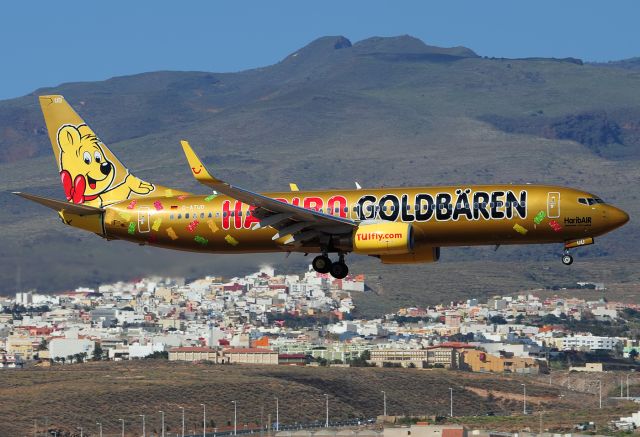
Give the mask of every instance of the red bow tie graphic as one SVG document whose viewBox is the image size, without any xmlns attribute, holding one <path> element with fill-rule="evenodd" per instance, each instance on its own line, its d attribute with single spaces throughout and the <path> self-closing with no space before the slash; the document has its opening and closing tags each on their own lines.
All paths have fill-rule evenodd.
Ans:
<svg viewBox="0 0 640 437">
<path fill-rule="evenodd" d="M 85 195 L 86 183 L 86 178 L 82 175 L 77 175 L 73 181 L 70 173 L 66 170 L 62 170 L 60 174 L 63 187 L 67 200 L 77 204 L 81 204 L 88 200 L 96 199 L 97 195 Z"/>
</svg>

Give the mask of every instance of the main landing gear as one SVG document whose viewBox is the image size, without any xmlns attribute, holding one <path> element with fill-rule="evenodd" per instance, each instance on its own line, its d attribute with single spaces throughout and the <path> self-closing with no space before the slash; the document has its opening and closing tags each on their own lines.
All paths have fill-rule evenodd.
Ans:
<svg viewBox="0 0 640 437">
<path fill-rule="evenodd" d="M 325 254 L 317 256 L 313 259 L 312 264 L 313 269 L 317 272 L 325 274 L 330 273 L 334 278 L 339 279 L 343 279 L 347 276 L 349 271 L 347 266 L 344 260 L 344 254 L 339 254 L 339 260 L 333 263 L 330 258 Z"/>
</svg>

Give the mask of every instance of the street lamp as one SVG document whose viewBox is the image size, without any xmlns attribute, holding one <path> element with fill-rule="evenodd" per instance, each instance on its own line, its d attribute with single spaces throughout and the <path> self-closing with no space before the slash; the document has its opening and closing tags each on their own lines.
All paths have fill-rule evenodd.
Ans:
<svg viewBox="0 0 640 437">
<path fill-rule="evenodd" d="M 598 380 L 599 390 L 599 408 L 602 409 L 602 384 L 601 380 Z"/>
<path fill-rule="evenodd" d="M 101 437 L 103 436 L 102 429 L 102 423 L 100 422 L 95 423 L 99 426 L 99 436 Z"/>
<path fill-rule="evenodd" d="M 632 374 L 628 373 L 626 377 L 626 386 L 627 384 L 626 391 L 626 396 L 628 400 L 630 398 L 629 385 L 629 376 Z M 634 371 L 633 369 L 630 371 Z"/>
<path fill-rule="evenodd" d="M 206 437 L 206 405 L 202 403 L 199 405 L 203 406 L 203 437 Z"/>
<path fill-rule="evenodd" d="M 453 388 L 449 388 L 450 394 L 450 417 L 453 417 Z"/>
<path fill-rule="evenodd" d="M 83 437 L 83 429 L 82 427 L 78 427 L 76 428 L 80 430 L 80 437 Z"/>
<path fill-rule="evenodd" d="M 232 402 L 234 406 L 234 436 L 237 435 L 237 403 L 234 399 Z"/>
<path fill-rule="evenodd" d="M 125 433 L 125 423 L 124 419 L 119 419 L 119 422 L 120 420 L 122 426 L 121 431 L 121 437 L 124 437 Z"/>
<path fill-rule="evenodd" d="M 279 400 L 277 396 L 275 397 L 276 403 L 276 432 L 280 431 L 279 430 Z"/>
<path fill-rule="evenodd" d="M 179 407 L 182 411 L 182 436 L 180 437 L 185 437 L 185 411 L 184 407 L 181 406 Z"/>
<path fill-rule="evenodd" d="M 325 427 L 328 428 L 329 426 L 329 395 L 325 393 L 324 396 L 325 396 L 326 404 L 326 416 Z"/>
<path fill-rule="evenodd" d="M 523 387 L 523 414 L 525 415 L 527 414 L 526 403 L 526 384 L 522 383 L 521 384 Z"/>
<path fill-rule="evenodd" d="M 164 411 L 159 411 L 160 414 L 161 412 L 161 421 L 162 437 L 165 437 L 165 433 L 164 416 Z"/>
<path fill-rule="evenodd" d="M 145 415 L 143 414 L 138 415 L 141 417 L 142 417 L 142 437 L 146 437 L 145 422 Z"/>
<path fill-rule="evenodd" d="M 386 390 L 385 392 L 384 390 L 380 392 L 383 394 L 383 416 L 386 417 L 387 415 L 386 395 Z"/>
</svg>

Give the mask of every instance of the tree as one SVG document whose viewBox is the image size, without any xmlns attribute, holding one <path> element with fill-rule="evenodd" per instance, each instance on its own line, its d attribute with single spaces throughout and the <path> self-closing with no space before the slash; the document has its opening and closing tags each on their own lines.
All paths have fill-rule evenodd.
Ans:
<svg viewBox="0 0 640 437">
<path fill-rule="evenodd" d="M 505 324 L 507 324 L 507 322 L 505 318 L 501 315 L 493 315 L 495 316 L 491 316 L 489 320 L 490 320 L 491 323 L 500 325 Z"/>
<path fill-rule="evenodd" d="M 43 337 L 37 349 L 38 351 L 42 351 L 47 350 L 48 346 L 47 340 L 44 338 Z"/>
<path fill-rule="evenodd" d="M 94 361 L 98 361 L 102 360 L 103 354 L 103 350 L 98 342 L 97 344 L 96 342 L 93 353 L 93 359 Z"/>
<path fill-rule="evenodd" d="M 638 357 L 640 354 L 637 349 L 632 349 L 629 353 L 629 358 L 633 361 L 635 361 Z"/>
<path fill-rule="evenodd" d="M 69 363 L 72 364 L 74 360 L 74 355 L 68 355 L 66 358 Z"/>
</svg>

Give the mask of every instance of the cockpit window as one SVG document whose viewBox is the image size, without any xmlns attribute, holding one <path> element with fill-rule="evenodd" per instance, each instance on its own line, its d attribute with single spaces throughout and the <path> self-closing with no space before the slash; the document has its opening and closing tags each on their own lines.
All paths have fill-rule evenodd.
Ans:
<svg viewBox="0 0 640 437">
<path fill-rule="evenodd" d="M 601 199 L 596 197 L 592 198 L 578 198 L 578 202 L 582 204 L 589 205 L 602 204 L 606 203 Z"/>
</svg>

